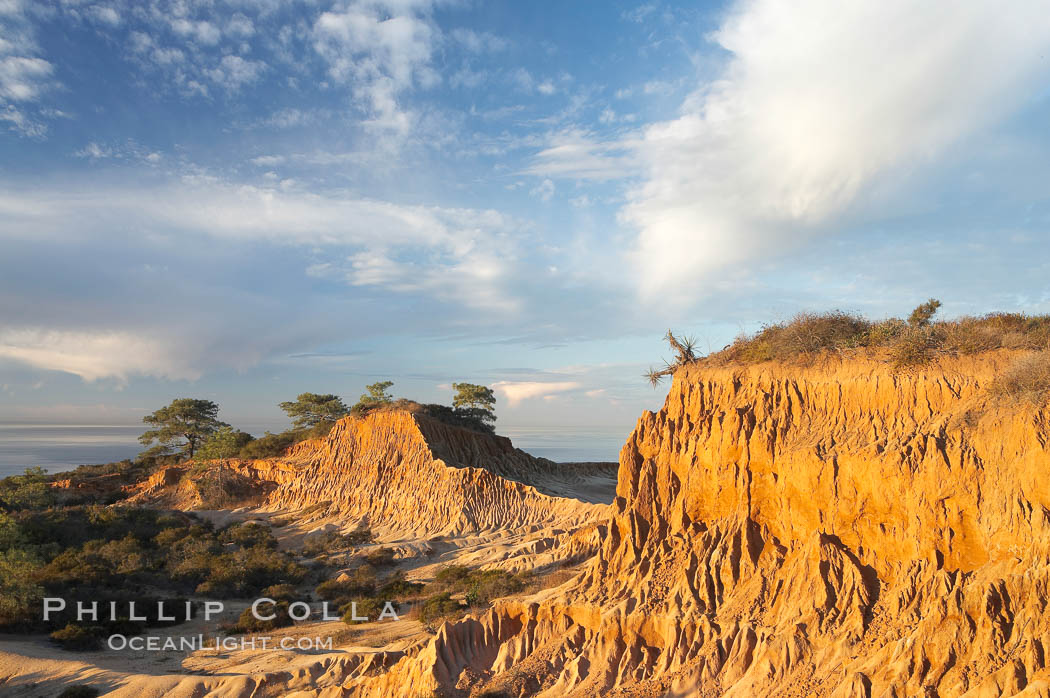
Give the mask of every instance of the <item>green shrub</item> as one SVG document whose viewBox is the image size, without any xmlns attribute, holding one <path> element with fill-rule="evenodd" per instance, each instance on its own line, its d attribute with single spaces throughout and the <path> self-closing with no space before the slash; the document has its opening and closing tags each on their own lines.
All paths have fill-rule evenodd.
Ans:
<svg viewBox="0 0 1050 698">
<path fill-rule="evenodd" d="M 50 638 L 63 649 L 74 651 L 89 651 L 101 648 L 101 641 L 102 629 L 95 626 L 83 626 L 70 623 L 60 630 L 55 631 L 50 634 Z"/>
<path fill-rule="evenodd" d="M 908 319 L 908 324 L 913 327 L 917 328 L 921 328 L 929 326 L 930 322 L 941 306 L 942 304 L 939 300 L 931 298 L 926 302 L 913 309 Z"/>
<path fill-rule="evenodd" d="M 261 597 L 270 598 L 276 601 L 286 601 L 290 602 L 296 600 L 296 590 L 294 586 L 290 584 L 279 584 L 272 585 L 263 589 L 260 594 Z"/>
<path fill-rule="evenodd" d="M 369 564 L 377 567 L 391 565 L 394 560 L 394 550 L 389 548 L 381 547 L 369 551 L 364 557 L 365 561 Z"/>
<path fill-rule="evenodd" d="M 198 585 L 196 591 L 200 594 L 220 597 L 224 596 L 245 597 L 271 585 L 287 583 L 297 583 L 305 577 L 306 569 L 290 558 L 287 554 L 269 548 L 251 547 L 212 557 L 207 560 L 207 578 Z"/>
<path fill-rule="evenodd" d="M 207 438 L 196 452 L 193 459 L 200 464 L 209 460 L 233 458 L 237 456 L 244 447 L 254 440 L 251 434 L 239 430 L 235 430 L 229 426 L 223 426 L 218 429 Z"/>
<path fill-rule="evenodd" d="M 422 603 L 419 609 L 419 618 L 421 622 L 428 624 L 438 620 L 455 617 L 465 612 L 465 608 L 457 601 L 452 599 L 450 593 L 446 592 L 442 592 L 431 596 Z"/>
<path fill-rule="evenodd" d="M 352 597 L 360 597 L 371 596 L 375 594 L 377 585 L 377 575 L 375 569 L 369 565 L 363 565 L 351 573 L 344 579 L 332 579 L 321 583 L 315 589 L 315 593 L 320 599 L 328 601 L 339 601 L 348 599 Z"/>
<path fill-rule="evenodd" d="M 471 568 L 460 565 L 447 565 L 438 571 L 435 576 L 436 581 L 441 584 L 451 586 L 455 585 L 469 578 L 471 573 Z"/>
<path fill-rule="evenodd" d="M 269 548 L 277 548 L 277 541 L 267 525 L 258 522 L 251 521 L 230 525 L 219 534 L 222 541 L 234 543 L 243 548 L 259 546 Z"/>
<path fill-rule="evenodd" d="M 238 457 L 248 459 L 259 459 L 283 456 L 289 447 L 300 440 L 300 432 L 288 431 L 275 434 L 267 431 L 264 436 L 249 442 L 240 449 Z"/>
<path fill-rule="evenodd" d="M 485 570 L 471 575 L 464 599 L 469 607 L 481 607 L 489 605 L 493 599 L 502 597 L 519 592 L 524 589 L 527 578 L 522 575 L 512 574 L 502 570 Z"/>
<path fill-rule="evenodd" d="M 488 605 L 493 599 L 522 591 L 527 585 L 533 583 L 530 573 L 510 573 L 503 570 L 483 570 L 454 565 L 449 565 L 438 571 L 431 589 L 435 591 L 440 590 L 456 593 L 464 593 L 467 605 L 471 607 L 480 607 Z"/>
<path fill-rule="evenodd" d="M 388 602 L 399 617 L 402 612 L 402 605 L 398 600 L 379 596 L 356 599 L 341 606 L 340 610 L 343 614 L 342 620 L 345 624 L 352 625 L 367 622 L 376 621 L 386 608 Z M 368 620 L 354 620 L 355 615 L 359 618 L 365 618 Z"/>
<path fill-rule="evenodd" d="M 228 629 L 229 633 L 236 634 L 264 632 L 293 625 L 294 622 L 289 613 L 289 601 L 279 601 L 273 605 L 266 604 L 260 607 L 259 611 L 260 615 L 268 616 L 272 614 L 274 618 L 264 619 L 257 618 L 250 607 L 245 609 L 240 615 L 236 624 Z"/>
<path fill-rule="evenodd" d="M 58 694 L 57 698 L 95 698 L 100 695 L 99 689 L 89 685 L 82 684 L 68 687 Z"/>
<path fill-rule="evenodd" d="M 9 509 L 43 509 L 51 505 L 54 501 L 54 494 L 50 485 L 50 479 L 45 470 L 39 467 L 26 468 L 22 475 L 11 476 L 0 480 L 0 502 Z"/>
<path fill-rule="evenodd" d="M 421 583 L 407 581 L 403 572 L 399 571 L 393 574 L 384 581 L 377 591 L 377 596 L 382 598 L 397 599 L 405 599 L 415 597 L 424 589 L 425 585 Z"/>
<path fill-rule="evenodd" d="M 44 593 L 37 576 L 40 564 L 38 559 L 29 551 L 18 549 L 0 551 L 0 625 L 21 625 L 29 623 L 36 619 Z"/>
<path fill-rule="evenodd" d="M 367 528 L 362 528 L 343 535 L 336 531 L 327 531 L 323 533 L 314 534 L 305 540 L 302 550 L 303 554 L 310 557 L 314 557 L 323 554 L 348 550 L 358 545 L 370 543 L 374 540 L 371 530 Z"/>
</svg>

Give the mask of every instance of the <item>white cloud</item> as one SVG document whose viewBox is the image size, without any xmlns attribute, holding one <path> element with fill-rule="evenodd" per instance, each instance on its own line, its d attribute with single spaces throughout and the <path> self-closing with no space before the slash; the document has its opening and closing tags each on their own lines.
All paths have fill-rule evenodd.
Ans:
<svg viewBox="0 0 1050 698">
<path fill-rule="evenodd" d="M 314 48 L 328 63 L 330 76 L 337 81 L 349 84 L 356 99 L 371 111 L 370 125 L 401 136 L 407 135 L 416 119 L 415 115 L 399 103 L 400 94 L 417 85 L 428 86 L 440 81 L 440 76 L 430 66 L 432 52 L 441 32 L 429 15 L 431 3 L 425 0 L 355 0 L 320 15 L 313 27 Z"/>
<path fill-rule="evenodd" d="M 8 130 L 30 138 L 43 138 L 47 131 L 46 119 L 57 118 L 61 113 L 56 110 L 36 107 L 36 103 L 46 91 L 55 85 L 53 80 L 54 66 L 48 61 L 38 55 L 40 51 L 36 41 L 34 28 L 29 19 L 29 15 L 22 3 L 11 0 L 0 0 L 0 123 L 6 124 Z"/>
<path fill-rule="evenodd" d="M 250 159 L 251 163 L 257 166 L 264 167 L 269 167 L 283 163 L 285 160 L 285 156 L 273 155 L 267 155 L 265 156 L 260 156 Z"/>
<path fill-rule="evenodd" d="M 465 66 L 453 73 L 449 80 L 449 84 L 456 88 L 461 87 L 472 88 L 476 87 L 485 81 L 488 76 L 488 72 L 484 70 L 475 71 L 467 66 Z"/>
<path fill-rule="evenodd" d="M 552 95 L 557 90 L 553 83 L 549 80 L 545 80 L 539 84 L 536 88 L 538 92 L 544 95 Z"/>
<path fill-rule="evenodd" d="M 195 21 L 180 17 L 171 20 L 171 28 L 176 34 L 205 46 L 212 46 L 218 44 L 221 38 L 222 34 L 218 27 L 206 20 L 199 20 Z"/>
<path fill-rule="evenodd" d="M 641 164 L 633 150 L 635 143 L 630 140 L 611 142 L 598 142 L 593 140 L 589 134 L 578 130 L 570 130 L 551 135 L 549 146 L 534 156 L 533 161 L 522 173 L 538 176 L 594 180 L 616 179 L 638 174 Z"/>
<path fill-rule="evenodd" d="M 209 77 L 215 82 L 230 91 L 234 91 L 246 84 L 257 80 L 266 68 L 266 64 L 260 61 L 247 60 L 239 56 L 233 55 L 227 55 L 222 58 L 218 66 L 207 72 Z"/>
<path fill-rule="evenodd" d="M 519 88 L 526 92 L 531 92 L 535 86 L 535 80 L 529 71 L 523 68 L 518 68 L 510 73 L 510 78 L 512 82 L 516 83 Z"/>
<path fill-rule="evenodd" d="M 0 0 L 0 16 L 13 16 L 21 13 L 22 9 L 22 5 L 21 0 Z"/>
<path fill-rule="evenodd" d="M 621 16 L 624 20 L 639 24 L 643 22 L 652 14 L 658 10 L 658 5 L 654 2 L 639 5 L 628 11 L 624 11 Z"/>
<path fill-rule="evenodd" d="M 224 31 L 228 35 L 240 38 L 246 38 L 255 35 L 255 27 L 253 21 L 243 14 L 238 12 L 234 14 L 227 23 Z"/>
<path fill-rule="evenodd" d="M 34 328 L 0 330 L 0 357 L 28 364 L 39 369 L 60 371 L 76 375 L 89 382 L 111 377 L 125 383 L 129 377 L 139 375 L 178 379 L 197 379 L 201 374 L 174 351 L 175 343 L 124 331 L 58 331 Z"/>
<path fill-rule="evenodd" d="M 110 145 L 102 144 L 92 141 L 72 154 L 77 157 L 93 160 L 114 159 L 121 160 L 138 161 L 153 165 L 161 161 L 163 157 L 160 153 L 147 149 L 130 138 L 127 142 Z"/>
<path fill-rule="evenodd" d="M 550 397 L 556 394 L 574 390 L 581 387 L 581 383 L 575 381 L 559 382 L 513 381 L 499 381 L 492 384 L 493 389 L 505 396 L 509 405 L 514 406 L 525 400 Z"/>
<path fill-rule="evenodd" d="M 675 85 L 666 81 L 655 80 L 653 81 L 648 81 L 643 85 L 642 92 L 647 95 L 661 95 L 665 96 L 670 94 L 675 90 Z"/>
<path fill-rule="evenodd" d="M 90 142 L 82 149 L 73 153 L 78 157 L 82 157 L 92 159 L 100 159 L 107 158 L 112 156 L 112 151 L 109 149 L 95 142 Z"/>
<path fill-rule="evenodd" d="M 15 56 L 6 56 L 0 59 L 0 98 L 15 101 L 28 101 L 36 99 L 47 86 L 47 78 L 53 73 L 53 66 L 47 61 L 38 57 Z"/>
<path fill-rule="evenodd" d="M 862 209 L 866 193 L 931 163 L 988 124 L 1019 107 L 1027 98 L 1045 89 L 1050 28 L 1045 4 L 1037 1 L 1012 3 L 1008 12 L 992 0 L 964 3 L 935 2 L 918 5 L 901 0 L 841 3 L 830 0 L 809 0 L 788 4 L 773 0 L 739 3 L 713 38 L 732 55 L 721 79 L 702 87 L 685 101 L 680 118 L 648 128 L 636 150 L 646 163 L 647 182 L 635 191 L 621 218 L 640 231 L 632 258 L 644 294 L 688 293 L 704 280 L 705 272 L 780 250 L 798 240 L 831 227 L 845 215 Z"/>
<path fill-rule="evenodd" d="M 8 123 L 10 129 L 24 136 L 35 138 L 41 138 L 47 133 L 47 125 L 28 116 L 22 111 L 12 105 L 7 105 L 0 113 L 0 122 L 4 122 Z"/>
<path fill-rule="evenodd" d="M 377 200 L 307 193 L 279 184 L 267 187 L 228 184 L 213 178 L 188 178 L 181 184 L 149 189 L 83 189 L 75 191 L 21 190 L 0 187 L 0 239 L 89 239 L 98 231 L 75 222 L 90 220 L 103 228 L 133 225 L 153 236 L 176 235 L 186 240 L 196 235 L 235 242 L 256 241 L 314 249 L 325 255 L 326 265 L 311 267 L 309 274 L 337 279 L 354 286 L 373 286 L 399 292 L 423 292 L 470 307 L 513 312 L 519 302 L 506 290 L 517 254 L 521 224 L 496 211 L 396 204 Z"/>
<path fill-rule="evenodd" d="M 533 188 L 530 192 L 531 195 L 539 198 L 543 201 L 549 201 L 553 196 L 555 192 L 555 185 L 551 179 L 544 179 L 540 184 Z"/>
<path fill-rule="evenodd" d="M 497 52 L 506 49 L 510 43 L 507 40 L 487 32 L 476 32 L 472 30 L 463 28 L 456 28 L 451 33 L 451 37 L 471 53 Z"/>
<path fill-rule="evenodd" d="M 121 22 L 121 17 L 119 13 L 114 7 L 98 5 L 89 8 L 88 11 L 97 21 L 112 27 L 118 26 Z"/>
<path fill-rule="evenodd" d="M 157 65 L 166 66 L 181 63 L 185 60 L 185 55 L 180 49 L 174 48 L 169 48 L 155 47 L 152 52 L 152 58 Z"/>
</svg>

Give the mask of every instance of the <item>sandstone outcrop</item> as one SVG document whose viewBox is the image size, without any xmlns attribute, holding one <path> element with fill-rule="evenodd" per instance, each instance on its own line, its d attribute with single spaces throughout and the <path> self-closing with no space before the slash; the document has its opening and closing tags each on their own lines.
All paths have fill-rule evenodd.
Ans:
<svg viewBox="0 0 1050 698">
<path fill-rule="evenodd" d="M 663 410 L 644 414 L 622 451 L 615 508 L 601 550 L 585 573 L 552 596 L 502 603 L 481 617 L 446 626 L 419 655 L 403 658 L 381 677 L 362 677 L 343 684 L 343 696 L 449 694 L 501 690 L 515 696 L 826 696 L 838 698 L 1050 696 L 1050 611 L 1050 413 L 1033 405 L 995 402 L 986 389 L 1012 355 L 1000 351 L 976 357 L 948 358 L 920 370 L 897 372 L 877 361 L 828 359 L 816 366 L 695 364 L 677 372 Z"/>
<path fill-rule="evenodd" d="M 296 443 L 284 457 L 259 460 L 232 460 L 213 463 L 207 471 L 195 473 L 189 466 L 175 466 L 157 472 L 130 497 L 131 503 L 202 508 L 199 479 L 222 473 L 241 501 L 253 498 L 260 511 L 285 512 L 297 517 L 336 517 L 348 526 L 365 525 L 385 539 L 413 539 L 554 527 L 553 536 L 576 529 L 604 516 L 615 472 L 613 464 L 558 464 L 532 456 L 513 447 L 509 439 L 449 425 L 426 416 L 399 410 L 384 410 L 362 418 L 348 417 L 340 420 L 326 437 Z"/>
</svg>

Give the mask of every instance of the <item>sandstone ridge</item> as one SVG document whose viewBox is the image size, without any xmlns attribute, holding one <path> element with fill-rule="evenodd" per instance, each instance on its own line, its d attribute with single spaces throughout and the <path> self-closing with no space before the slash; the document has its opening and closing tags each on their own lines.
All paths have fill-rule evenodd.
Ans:
<svg viewBox="0 0 1050 698">
<path fill-rule="evenodd" d="M 285 512 L 297 518 L 336 518 L 350 525 L 366 525 L 386 540 L 473 534 L 502 530 L 559 525 L 570 529 L 594 520 L 611 499 L 610 487 L 615 471 L 614 464 L 556 464 L 515 449 L 509 439 L 449 425 L 426 416 L 401 410 L 380 410 L 362 418 L 348 417 L 340 420 L 326 437 L 299 442 L 284 457 L 259 460 L 232 460 L 214 464 L 212 472 L 220 467 L 238 491 L 250 493 L 260 511 Z M 141 487 L 131 501 L 144 504 L 168 503 L 194 509 L 202 505 L 184 466 L 160 471 Z"/>
<path fill-rule="evenodd" d="M 423 651 L 399 661 L 381 676 L 354 678 L 332 695 L 469 695 L 498 690 L 514 696 L 810 696 L 903 698 L 914 696 L 1049 696 L 1050 582 L 1050 417 L 1045 408 L 994 401 L 987 388 L 1014 355 L 1003 351 L 940 361 L 921 369 L 898 373 L 880 361 L 829 358 L 815 366 L 695 364 L 677 372 L 663 409 L 643 415 L 621 453 L 617 498 L 602 548 L 583 576 L 543 598 L 504 602 L 481 617 L 445 626 Z"/>
</svg>

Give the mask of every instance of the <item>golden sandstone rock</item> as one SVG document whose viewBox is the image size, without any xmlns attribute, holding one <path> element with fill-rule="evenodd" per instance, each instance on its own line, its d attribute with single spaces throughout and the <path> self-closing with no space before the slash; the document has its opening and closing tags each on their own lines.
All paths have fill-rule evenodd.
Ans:
<svg viewBox="0 0 1050 698">
<path fill-rule="evenodd" d="M 338 695 L 426 695 L 429 691 L 503 690 L 512 695 L 943 697 L 1050 696 L 1046 653 L 1050 639 L 1048 543 L 1050 504 L 1047 411 L 1024 404 L 998 404 L 986 388 L 1011 356 L 1010 352 L 952 359 L 902 374 L 877 361 L 829 359 L 813 366 L 697 364 L 678 371 L 662 411 L 644 414 L 622 451 L 616 501 L 605 543 L 585 574 L 548 597 L 503 603 L 478 619 L 447 625 L 422 653 L 402 660 L 381 677 L 351 680 Z"/>
</svg>

